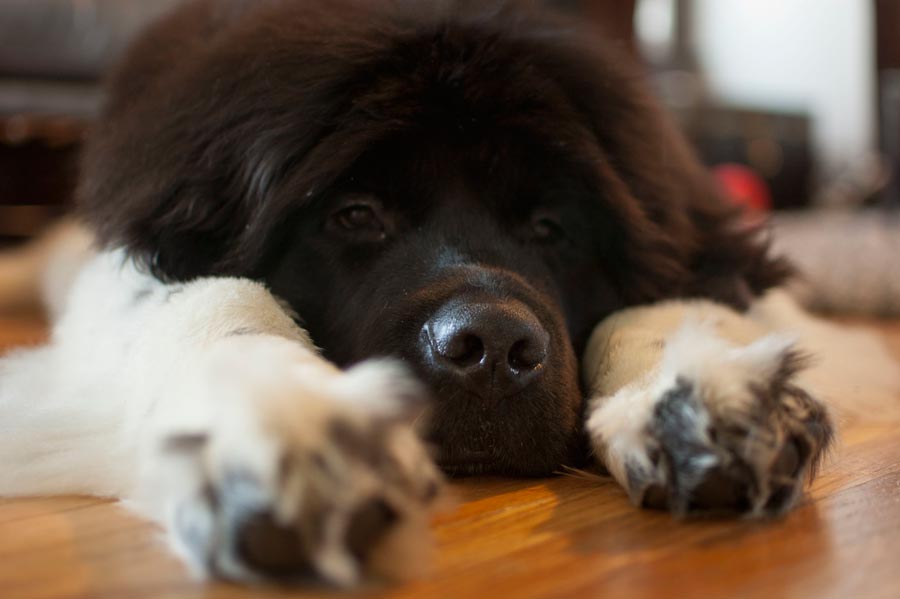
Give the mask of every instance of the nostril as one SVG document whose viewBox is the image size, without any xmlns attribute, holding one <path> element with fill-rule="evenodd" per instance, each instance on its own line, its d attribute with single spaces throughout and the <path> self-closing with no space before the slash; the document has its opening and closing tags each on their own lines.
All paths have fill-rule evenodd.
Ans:
<svg viewBox="0 0 900 599">
<path fill-rule="evenodd" d="M 511 347 L 508 354 L 508 366 L 515 371 L 534 369 L 545 361 L 547 352 L 546 347 L 536 343 L 533 340 L 525 338 L 515 342 Z"/>
<path fill-rule="evenodd" d="M 467 366 L 479 363 L 482 359 L 485 353 L 485 347 L 483 341 L 478 337 L 474 335 L 465 335 L 459 344 L 460 348 L 458 352 L 451 357 L 454 362 L 461 366 Z"/>
<path fill-rule="evenodd" d="M 462 332 L 452 336 L 444 344 L 438 343 L 437 348 L 439 354 L 445 359 L 457 366 L 463 368 L 477 364 L 481 362 L 485 353 L 485 347 L 483 341 L 477 335 Z"/>
</svg>

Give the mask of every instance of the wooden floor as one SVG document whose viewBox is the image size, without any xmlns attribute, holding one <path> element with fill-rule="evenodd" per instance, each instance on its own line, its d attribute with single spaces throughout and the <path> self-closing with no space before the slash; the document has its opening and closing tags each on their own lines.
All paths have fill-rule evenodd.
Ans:
<svg viewBox="0 0 900 599">
<path fill-rule="evenodd" d="M 430 577 L 402 585 L 375 587 L 347 595 L 321 589 L 248 589 L 221 584 L 204 585 L 191 580 L 180 565 L 162 549 L 156 528 L 133 517 L 113 502 L 77 497 L 0 501 L 0 599 L 108 597 L 220 598 L 287 596 L 361 596 L 377 598 L 562 597 L 783 597 L 900 598 L 900 426 L 856 426 L 843 430 L 842 443 L 800 507 L 781 520 L 765 522 L 723 520 L 679 522 L 662 513 L 640 511 L 629 505 L 623 493 L 612 482 L 563 477 L 544 480 L 465 480 L 452 485 L 461 502 L 454 511 L 436 518 L 437 555 Z M 37 325 L 0 319 L 0 347 L 41 340 L 42 331 Z M 900 357 L 900 322 L 879 325 Z"/>
</svg>

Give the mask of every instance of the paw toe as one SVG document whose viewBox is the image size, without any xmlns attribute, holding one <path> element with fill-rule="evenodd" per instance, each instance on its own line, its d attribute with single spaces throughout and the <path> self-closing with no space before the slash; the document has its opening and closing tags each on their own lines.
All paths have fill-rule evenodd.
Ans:
<svg viewBox="0 0 900 599">
<path fill-rule="evenodd" d="M 694 488 L 687 491 L 687 512 L 721 513 L 742 513 L 751 509 L 750 496 L 752 492 L 752 478 L 746 469 L 737 464 L 727 467 L 714 467 L 707 471 Z"/>
<path fill-rule="evenodd" d="M 664 505 L 677 514 L 779 513 L 788 508 L 796 497 L 808 468 L 820 453 L 821 443 L 818 438 L 828 438 L 827 431 L 817 435 L 807 430 L 802 434 L 789 434 L 780 447 L 771 445 L 793 427 L 793 421 L 786 421 L 787 416 L 772 406 L 773 417 L 732 421 L 710 414 L 693 385 L 680 379 L 674 388 L 663 396 L 656 407 L 650 430 L 664 458 L 668 493 L 645 491 L 641 504 L 653 507 Z M 819 418 L 823 429 L 829 425 L 826 418 Z"/>
<path fill-rule="evenodd" d="M 277 523 L 269 511 L 255 513 L 247 517 L 239 528 L 236 543 L 238 556 L 250 569 L 263 575 L 276 578 L 294 576 L 311 575 L 312 571 L 310 557 L 299 531 Z"/>
<path fill-rule="evenodd" d="M 803 465 L 807 461 L 809 452 L 797 439 L 790 439 L 782 448 L 773 462 L 772 467 L 772 474 L 775 479 L 793 478 L 797 476 Z"/>
<path fill-rule="evenodd" d="M 667 488 L 661 484 L 652 484 L 645 489 L 640 501 L 641 507 L 649 509 L 665 510 L 669 508 L 669 500 Z"/>
<path fill-rule="evenodd" d="M 279 522 L 270 510 L 263 510 L 240 516 L 240 523 L 234 526 L 234 555 L 244 568 L 252 572 L 256 577 L 272 580 L 286 580 L 323 578 L 331 580 L 334 573 L 322 570 L 322 556 L 334 553 L 335 547 L 329 545 L 325 521 L 334 519 L 334 515 L 320 514 L 315 517 L 285 524 Z M 347 515 L 346 526 L 342 542 L 338 540 L 339 552 L 345 554 L 355 568 L 361 567 L 391 529 L 399 523 L 402 514 L 381 497 L 374 497 L 365 501 Z"/>
<path fill-rule="evenodd" d="M 373 498 L 364 503 L 350 518 L 345 538 L 345 542 L 351 554 L 361 561 L 365 559 L 370 550 L 385 536 L 388 531 L 399 519 L 399 513 L 384 500 L 380 498 Z"/>
</svg>

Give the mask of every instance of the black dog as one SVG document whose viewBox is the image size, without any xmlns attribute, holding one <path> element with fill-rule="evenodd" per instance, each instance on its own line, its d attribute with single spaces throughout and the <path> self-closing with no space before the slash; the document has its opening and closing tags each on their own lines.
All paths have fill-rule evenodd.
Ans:
<svg viewBox="0 0 900 599">
<path fill-rule="evenodd" d="M 88 146 L 79 196 L 85 217 L 107 246 L 121 246 L 165 282 L 231 274 L 261 280 L 290 305 L 327 357 L 342 366 L 380 355 L 400 356 L 430 385 L 435 401 L 432 438 L 440 448 L 439 462 L 450 471 L 545 474 L 580 458 L 583 402 L 577 360 L 594 325 L 616 309 L 663 298 L 705 296 L 739 306 L 785 277 L 785 265 L 767 258 L 765 244 L 755 241 L 645 90 L 639 70 L 595 32 L 524 3 L 418 2 L 203 0 L 190 3 L 150 29 L 134 46 L 113 77 L 107 108 Z"/>
</svg>

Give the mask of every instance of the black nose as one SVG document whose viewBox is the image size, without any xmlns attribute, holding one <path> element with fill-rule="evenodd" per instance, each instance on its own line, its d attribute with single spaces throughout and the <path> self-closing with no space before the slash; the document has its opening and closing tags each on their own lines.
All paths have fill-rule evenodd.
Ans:
<svg viewBox="0 0 900 599">
<path fill-rule="evenodd" d="M 442 307 L 425 325 L 422 332 L 422 347 L 427 363 L 441 374 L 453 377 L 470 391 L 482 397 L 507 396 L 520 390 L 542 375 L 549 351 L 549 335 L 533 313 L 518 301 L 498 301 L 487 303 L 453 302 Z"/>
</svg>

